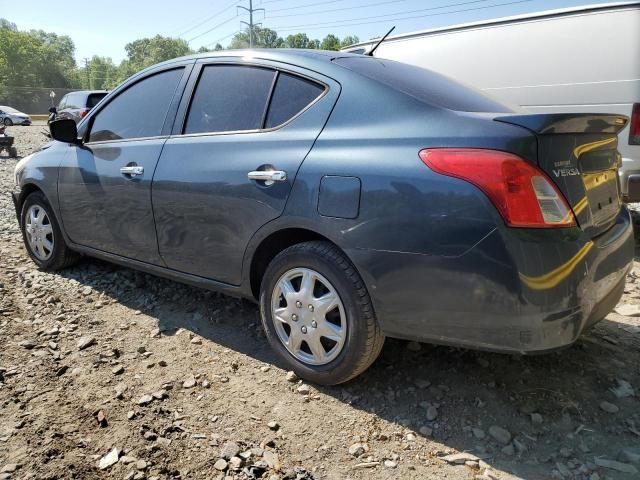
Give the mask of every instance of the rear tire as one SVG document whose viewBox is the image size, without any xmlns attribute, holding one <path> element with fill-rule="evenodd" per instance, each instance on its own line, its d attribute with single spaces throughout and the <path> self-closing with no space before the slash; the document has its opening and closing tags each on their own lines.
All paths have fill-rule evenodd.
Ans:
<svg viewBox="0 0 640 480">
<path fill-rule="evenodd" d="M 295 371 L 298 376 L 317 384 L 334 385 L 349 381 L 366 370 L 380 354 L 385 338 L 377 322 L 372 303 L 364 283 L 351 262 L 334 244 L 322 241 L 313 241 L 294 245 L 280 252 L 268 266 L 261 283 L 260 298 L 261 317 L 268 341 L 272 347 L 289 368 Z M 310 297 L 304 293 L 311 291 Z"/>
<path fill-rule="evenodd" d="M 65 242 L 58 222 L 48 201 L 42 192 L 37 191 L 28 195 L 23 203 L 21 211 L 20 222 L 25 247 L 31 258 L 40 269 L 47 271 L 56 271 L 71 266 L 79 260 L 80 255 L 69 249 Z"/>
</svg>

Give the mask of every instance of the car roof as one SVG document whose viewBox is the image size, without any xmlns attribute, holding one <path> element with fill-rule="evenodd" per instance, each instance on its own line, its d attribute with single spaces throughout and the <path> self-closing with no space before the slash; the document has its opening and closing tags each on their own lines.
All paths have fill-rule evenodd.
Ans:
<svg viewBox="0 0 640 480">
<path fill-rule="evenodd" d="M 181 61 L 220 58 L 240 58 L 269 60 L 297 65 L 303 67 L 310 67 L 321 64 L 328 65 L 335 59 L 347 56 L 362 56 L 360 55 L 337 51 L 302 49 L 274 48 L 258 48 L 254 49 L 224 50 L 205 52 L 172 59 L 149 67 L 140 73 L 167 66 Z"/>
</svg>

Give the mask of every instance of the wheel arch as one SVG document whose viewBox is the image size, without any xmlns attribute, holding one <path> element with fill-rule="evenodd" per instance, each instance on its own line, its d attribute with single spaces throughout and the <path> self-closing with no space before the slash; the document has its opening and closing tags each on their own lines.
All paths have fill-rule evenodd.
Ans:
<svg viewBox="0 0 640 480">
<path fill-rule="evenodd" d="M 356 265 L 349 257 L 348 253 L 338 244 L 327 235 L 307 226 L 291 225 L 270 229 L 270 232 L 264 232 L 257 241 L 254 238 L 254 247 L 247 250 L 251 253 L 246 264 L 249 267 L 245 269 L 245 282 L 247 293 L 256 300 L 259 298 L 261 282 L 268 265 L 278 253 L 291 246 L 308 241 L 325 241 L 330 243 L 340 250 L 349 259 L 356 270 L 365 281 Z"/>
<path fill-rule="evenodd" d="M 20 190 L 20 193 L 18 197 L 18 206 L 17 204 L 18 211 L 18 215 L 20 216 L 25 199 L 31 194 L 35 192 L 41 192 L 46 198 L 46 195 L 42 188 L 36 184 L 31 182 L 23 184 Z"/>
</svg>

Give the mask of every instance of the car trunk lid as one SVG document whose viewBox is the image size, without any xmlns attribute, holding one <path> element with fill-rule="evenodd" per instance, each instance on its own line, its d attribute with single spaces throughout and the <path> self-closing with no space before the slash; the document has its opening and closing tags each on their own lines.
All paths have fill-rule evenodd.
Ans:
<svg viewBox="0 0 640 480">
<path fill-rule="evenodd" d="M 538 165 L 556 185 L 565 196 L 575 215 L 579 226 L 593 237 L 605 231 L 615 222 L 622 203 L 618 177 L 618 170 L 621 164 L 621 157 L 617 149 L 618 134 L 625 126 L 629 119 L 620 115 L 592 114 L 532 114 L 500 116 L 494 120 L 523 127 L 535 133 L 538 141 Z"/>
</svg>

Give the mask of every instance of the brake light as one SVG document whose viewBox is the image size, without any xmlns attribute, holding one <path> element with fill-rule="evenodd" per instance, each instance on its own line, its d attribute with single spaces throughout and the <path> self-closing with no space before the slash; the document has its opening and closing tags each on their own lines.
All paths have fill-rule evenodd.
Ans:
<svg viewBox="0 0 640 480">
<path fill-rule="evenodd" d="M 89 109 L 81 109 L 79 113 L 80 118 L 83 118 L 88 114 L 89 110 Z"/>
<path fill-rule="evenodd" d="M 441 148 L 421 150 L 419 154 L 422 161 L 435 172 L 467 181 L 477 186 L 487 195 L 498 211 L 507 225 L 513 227 L 546 228 L 575 226 L 575 218 L 562 194 L 542 171 L 515 155 L 497 150 L 473 149 L 457 149 Z"/>
<path fill-rule="evenodd" d="M 633 107 L 630 124 L 630 128 L 629 145 L 640 145 L 640 103 L 634 103 Z"/>
</svg>

